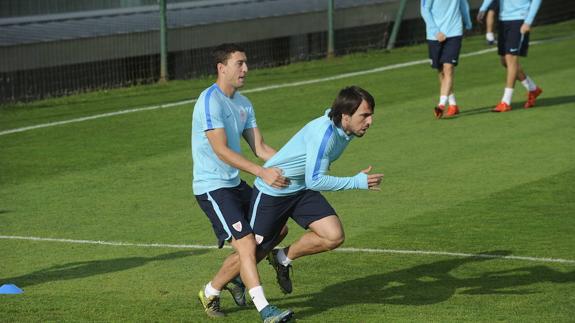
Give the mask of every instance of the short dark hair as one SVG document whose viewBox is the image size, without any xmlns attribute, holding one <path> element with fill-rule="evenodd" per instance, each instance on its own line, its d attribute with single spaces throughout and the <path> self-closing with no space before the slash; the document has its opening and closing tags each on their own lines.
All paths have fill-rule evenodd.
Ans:
<svg viewBox="0 0 575 323">
<path fill-rule="evenodd" d="M 331 110 L 328 115 L 331 120 L 340 127 L 343 113 L 344 114 L 352 116 L 357 110 L 363 100 L 367 102 L 373 113 L 375 106 L 375 101 L 372 95 L 362 88 L 355 86 L 349 86 L 341 90 L 332 105 Z"/>
<path fill-rule="evenodd" d="M 240 52 L 245 53 L 245 50 L 237 44 L 229 43 L 225 43 L 213 48 L 212 55 L 214 66 L 217 72 L 217 66 L 219 63 L 226 64 L 227 61 L 234 52 Z"/>
</svg>

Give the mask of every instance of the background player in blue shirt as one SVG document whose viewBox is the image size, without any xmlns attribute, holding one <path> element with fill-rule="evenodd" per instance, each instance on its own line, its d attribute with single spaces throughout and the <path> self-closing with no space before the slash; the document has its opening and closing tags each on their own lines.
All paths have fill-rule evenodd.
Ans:
<svg viewBox="0 0 575 323">
<path fill-rule="evenodd" d="M 256 244 L 247 216 L 252 189 L 239 177 L 240 170 L 244 170 L 262 178 L 268 185 L 279 189 L 286 186 L 288 182 L 279 169 L 270 167 L 264 168 L 243 157 L 241 153 L 240 138 L 244 138 L 256 156 L 266 161 L 277 152 L 266 144 L 257 127 L 254 111 L 251 102 L 236 90 L 243 87 L 248 70 L 245 51 L 237 45 L 225 44 L 217 47 L 213 52 L 217 71 L 217 82 L 201 93 L 195 105 L 193 113 L 191 142 L 193 162 L 193 191 L 198 203 L 210 220 L 220 248 L 228 240 L 236 252 L 227 258 L 218 272 L 200 291 L 198 296 L 208 316 L 217 317 L 224 316 L 220 309 L 220 292 L 239 272 L 258 311 L 264 321 L 272 319 L 276 322 L 282 322 L 289 319 L 293 313 L 289 310 L 282 311 L 269 304 L 265 297 L 259 278 L 256 265 Z M 231 291 L 238 305 L 245 305 L 244 286 L 239 282 Z"/>
<path fill-rule="evenodd" d="M 469 5 L 467 0 L 422 0 L 420 11 L 426 25 L 426 37 L 428 42 L 429 56 L 431 60 L 431 67 L 438 70 L 440 87 L 440 97 L 438 105 L 434 110 L 434 114 L 437 119 L 442 118 L 447 103 L 449 103 L 446 116 L 453 116 L 459 114 L 459 108 L 457 105 L 453 91 L 454 68 L 457 66 L 462 42 L 463 26 L 468 30 L 472 28 L 471 19 L 469 13 Z"/>
<path fill-rule="evenodd" d="M 288 274 L 291 261 L 297 258 L 334 249 L 344 242 L 344 232 L 340 221 L 335 211 L 318 191 L 332 191 L 350 189 L 367 189 L 378 190 L 384 174 L 369 174 L 371 166 L 350 177 L 335 177 L 327 174 L 331 163 L 338 159 L 353 138 L 363 136 L 372 124 L 375 105 L 373 97 L 366 90 L 353 86 L 341 90 L 330 110 L 324 115 L 310 122 L 288 141 L 264 166 L 281 169 L 290 182 L 287 188 L 279 189 L 268 184 L 260 176 L 255 180 L 250 213 L 250 221 L 259 250 L 269 251 L 273 248 L 281 229 L 290 217 L 302 227 L 310 230 L 288 247 L 279 250 L 273 250 L 267 257 L 276 270 L 278 283 L 284 293 L 290 293 L 293 288 Z"/>
<path fill-rule="evenodd" d="M 537 97 L 543 92 L 524 71 L 519 62 L 519 56 L 527 57 L 529 43 L 529 35 L 533 21 L 541 4 L 541 0 L 494 0 L 499 1 L 498 47 L 498 55 L 500 55 L 501 63 L 507 70 L 506 84 L 501 102 L 491 111 L 496 112 L 506 112 L 511 110 L 511 103 L 516 80 L 519 80 L 528 91 L 528 96 L 523 108 L 529 108 L 534 107 Z M 493 0 L 484 0 L 476 19 L 481 23 L 485 15 L 485 11 L 489 8 Z"/>
</svg>

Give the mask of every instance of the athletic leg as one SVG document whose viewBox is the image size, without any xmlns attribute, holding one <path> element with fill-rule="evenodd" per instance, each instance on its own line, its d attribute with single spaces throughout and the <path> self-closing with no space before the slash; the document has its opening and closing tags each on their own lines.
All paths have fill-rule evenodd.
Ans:
<svg viewBox="0 0 575 323">
<path fill-rule="evenodd" d="M 328 216 L 313 222 L 309 226 L 310 232 L 307 232 L 290 246 L 283 250 L 289 259 L 294 260 L 300 257 L 332 250 L 340 246 L 344 241 L 345 237 L 342 225 L 338 217 L 334 215 Z"/>
</svg>

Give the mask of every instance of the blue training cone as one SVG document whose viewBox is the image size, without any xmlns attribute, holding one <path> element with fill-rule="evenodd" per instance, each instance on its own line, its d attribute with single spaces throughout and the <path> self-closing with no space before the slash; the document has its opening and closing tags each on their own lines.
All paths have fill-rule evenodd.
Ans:
<svg viewBox="0 0 575 323">
<path fill-rule="evenodd" d="M 13 284 L 5 284 L 0 287 L 0 294 L 22 294 L 23 292 L 23 290 Z"/>
</svg>

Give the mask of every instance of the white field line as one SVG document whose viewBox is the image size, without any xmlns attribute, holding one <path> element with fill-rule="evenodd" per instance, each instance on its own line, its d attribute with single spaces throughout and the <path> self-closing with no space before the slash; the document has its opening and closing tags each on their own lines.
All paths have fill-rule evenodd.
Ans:
<svg viewBox="0 0 575 323">
<path fill-rule="evenodd" d="M 516 260 L 533 262 L 556 263 L 575 265 L 575 260 L 555 258 L 502 255 L 461 253 L 459 252 L 433 251 L 411 250 L 376 249 L 366 248 L 337 248 L 335 252 L 352 253 L 396 254 L 421 255 L 460 257 L 470 257 L 496 259 Z M 164 248 L 187 249 L 217 249 L 217 246 L 197 245 L 175 244 L 149 243 L 136 243 L 89 240 L 81 240 L 49 238 L 0 235 L 0 239 L 23 240 L 32 241 L 70 243 L 77 244 L 87 244 L 113 246 L 146 247 L 151 248 Z M 223 248 L 230 248 L 228 245 Z"/>
<path fill-rule="evenodd" d="M 77 123 L 85 121 L 132 113 L 175 107 L 196 102 L 198 99 L 191 99 L 167 104 L 151 106 L 139 108 L 134 108 L 101 114 L 61 121 L 53 122 L 18 128 L 0 131 L 0 136 L 37 129 L 73 123 Z M 428 63 L 429 59 L 420 60 L 390 65 L 372 69 L 355 72 L 346 73 L 328 77 L 309 80 L 289 83 L 278 84 L 241 91 L 243 93 L 250 93 L 267 91 L 271 90 L 312 84 L 331 81 L 358 76 L 382 72 L 416 65 Z M 495 51 L 495 47 L 461 55 L 461 57 L 467 57 L 479 55 Z M 531 42 L 533 44 L 538 42 Z"/>
<path fill-rule="evenodd" d="M 24 127 L 0 131 L 0 136 L 37 129 L 97 119 L 125 114 L 146 111 L 175 107 L 187 104 L 195 103 L 198 99 L 191 99 L 166 104 L 137 108 L 133 108 L 90 116 L 60 121 L 47 123 Z M 414 61 L 385 66 L 377 68 L 355 72 L 346 73 L 328 77 L 290 83 L 286 83 L 262 87 L 241 91 L 243 93 L 251 93 L 299 86 L 336 80 L 346 78 L 376 73 L 417 65 L 422 64 L 429 63 L 429 59 L 423 59 Z M 495 47 L 460 55 L 460 57 L 471 57 L 497 51 Z M 572 36 L 562 37 L 546 40 L 530 42 L 530 45 L 537 45 L 542 43 L 574 38 Z"/>
</svg>

